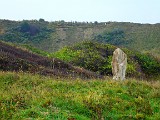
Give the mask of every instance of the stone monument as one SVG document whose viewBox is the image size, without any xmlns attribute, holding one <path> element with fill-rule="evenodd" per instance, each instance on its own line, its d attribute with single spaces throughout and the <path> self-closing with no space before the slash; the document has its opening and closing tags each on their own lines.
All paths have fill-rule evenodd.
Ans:
<svg viewBox="0 0 160 120">
<path fill-rule="evenodd" d="M 119 48 L 118 48 L 113 52 L 112 63 L 112 69 L 113 79 L 116 80 L 120 80 L 118 79 L 122 80 L 125 80 L 125 76 L 127 65 L 127 55 Z"/>
</svg>

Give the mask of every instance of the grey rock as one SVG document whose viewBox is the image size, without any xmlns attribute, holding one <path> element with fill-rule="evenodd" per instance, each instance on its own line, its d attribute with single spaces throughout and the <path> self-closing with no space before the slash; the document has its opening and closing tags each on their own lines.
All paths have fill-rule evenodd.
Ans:
<svg viewBox="0 0 160 120">
<path fill-rule="evenodd" d="M 125 80 L 126 69 L 127 67 L 127 55 L 119 48 L 118 48 L 113 52 L 112 63 L 112 69 L 113 79 L 116 80 Z"/>
</svg>

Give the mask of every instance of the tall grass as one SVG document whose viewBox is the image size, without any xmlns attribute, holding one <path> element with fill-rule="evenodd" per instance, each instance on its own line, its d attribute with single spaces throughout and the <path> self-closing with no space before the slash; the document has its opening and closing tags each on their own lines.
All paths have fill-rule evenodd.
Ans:
<svg viewBox="0 0 160 120">
<path fill-rule="evenodd" d="M 153 82 L 139 81 L 131 79 L 122 82 L 118 81 L 114 81 L 109 79 L 103 80 L 84 80 L 78 79 L 74 80 L 64 79 L 60 78 L 60 79 L 29 74 L 27 73 L 1 72 L 0 73 L 0 117 L 2 120 L 11 119 L 21 120 L 24 119 L 34 119 L 57 120 L 92 120 L 124 119 L 152 119 L 156 120 L 160 119 L 160 82 Z"/>
</svg>

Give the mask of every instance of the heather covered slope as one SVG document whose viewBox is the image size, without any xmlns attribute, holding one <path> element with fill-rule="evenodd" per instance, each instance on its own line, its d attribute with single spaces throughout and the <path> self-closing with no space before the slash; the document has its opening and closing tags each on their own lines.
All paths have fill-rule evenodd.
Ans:
<svg viewBox="0 0 160 120">
<path fill-rule="evenodd" d="M 66 63 L 61 60 L 54 58 L 50 58 L 35 54 L 26 50 L 24 50 L 15 46 L 0 41 L 0 70 L 7 71 L 21 71 L 34 73 L 38 73 L 40 74 L 54 76 L 54 75 L 60 77 L 72 77 L 91 78 L 95 78 L 100 77 L 100 76 L 92 72 L 85 70 L 86 69 L 76 67 L 70 64 Z"/>
<path fill-rule="evenodd" d="M 130 79 L 122 82 L 114 81 L 108 78 L 105 80 L 91 80 L 87 81 L 81 80 L 60 79 L 35 75 L 23 73 L 0 72 L 0 118 L 3 120 L 9 120 L 13 119 L 17 120 L 28 119 L 34 119 L 57 120 L 107 120 L 111 119 L 116 120 L 122 119 L 123 120 L 145 120 L 143 119 L 152 120 L 160 120 L 160 92 L 160 85 L 159 81 L 155 82 L 138 81 Z"/>
<path fill-rule="evenodd" d="M 106 22 L 100 23 L 94 22 L 96 23 L 74 22 L 68 22 L 62 21 L 48 22 L 41 19 L 39 21 L 35 20 L 28 21 L 26 20 L 22 21 L 18 21 L 0 20 L 0 38 L 1 40 L 13 42 L 18 43 L 25 43 L 36 46 L 37 47 L 44 50 L 52 52 L 56 51 L 65 46 L 80 42 L 83 40 L 92 40 L 105 43 L 113 44 L 113 45 L 126 47 L 130 49 L 137 50 L 140 52 L 149 52 L 153 54 L 158 57 L 159 57 L 160 53 L 160 35 L 159 33 L 160 29 L 160 25 L 159 23 L 155 24 L 145 24 L 121 22 Z"/>
</svg>

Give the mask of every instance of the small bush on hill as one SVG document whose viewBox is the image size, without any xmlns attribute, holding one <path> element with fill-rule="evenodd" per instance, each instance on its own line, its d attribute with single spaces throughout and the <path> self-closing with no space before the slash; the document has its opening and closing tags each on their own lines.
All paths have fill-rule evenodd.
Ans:
<svg viewBox="0 0 160 120">
<path fill-rule="evenodd" d="M 104 31 L 104 32 L 95 36 L 94 39 L 95 40 L 98 42 L 104 43 L 108 43 L 114 45 L 122 45 L 126 44 L 125 39 L 125 34 L 124 30 L 123 30 L 119 28 L 115 29 L 111 30 L 113 31 L 107 32 L 109 31 Z"/>
<path fill-rule="evenodd" d="M 160 63 L 155 59 L 149 55 L 145 54 L 137 54 L 136 57 L 138 61 L 141 66 L 142 69 L 146 74 L 147 75 L 149 76 L 160 75 Z"/>
<path fill-rule="evenodd" d="M 35 45 L 36 46 L 37 46 L 36 44 L 40 43 L 44 40 L 48 38 L 50 35 L 50 33 L 54 32 L 54 29 L 52 29 L 48 28 L 47 23 L 35 21 L 34 22 L 30 21 L 21 21 L 19 24 L 11 26 L 10 27 L 6 29 L 5 34 L 0 35 L 0 38 L 5 41 L 10 42 L 21 43 L 25 44 L 23 43 L 31 43 Z"/>
</svg>

